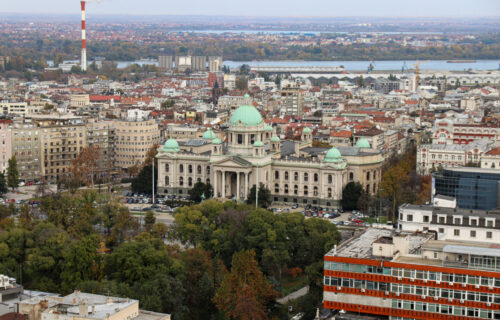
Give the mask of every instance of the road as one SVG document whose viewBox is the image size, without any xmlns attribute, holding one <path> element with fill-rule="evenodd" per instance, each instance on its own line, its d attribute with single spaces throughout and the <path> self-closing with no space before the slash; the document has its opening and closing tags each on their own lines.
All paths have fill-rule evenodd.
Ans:
<svg viewBox="0 0 500 320">
<path fill-rule="evenodd" d="M 281 304 L 285 304 L 289 301 L 294 300 L 303 296 L 307 294 L 309 290 L 309 286 L 306 286 L 302 288 L 294 292 L 293 292 L 286 296 L 277 300 L 277 302 Z"/>
</svg>

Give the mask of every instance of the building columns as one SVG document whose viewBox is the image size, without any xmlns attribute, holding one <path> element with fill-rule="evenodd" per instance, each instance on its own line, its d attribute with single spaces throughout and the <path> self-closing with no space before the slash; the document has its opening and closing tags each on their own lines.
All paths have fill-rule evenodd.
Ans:
<svg viewBox="0 0 500 320">
<path fill-rule="evenodd" d="M 237 181 L 236 196 L 237 202 L 239 202 L 241 197 L 240 192 L 240 174 L 241 174 L 240 172 L 236 172 L 237 176 Z"/>
<path fill-rule="evenodd" d="M 214 182 L 213 180 L 214 186 L 214 198 L 218 198 L 217 182 L 218 178 L 218 171 L 216 170 L 214 170 Z"/>
<path fill-rule="evenodd" d="M 222 184 L 221 182 L 222 190 L 222 198 L 226 199 L 225 198 L 226 183 L 225 179 L 226 177 L 225 173 L 227 172 L 223 171 L 222 172 Z"/>
</svg>

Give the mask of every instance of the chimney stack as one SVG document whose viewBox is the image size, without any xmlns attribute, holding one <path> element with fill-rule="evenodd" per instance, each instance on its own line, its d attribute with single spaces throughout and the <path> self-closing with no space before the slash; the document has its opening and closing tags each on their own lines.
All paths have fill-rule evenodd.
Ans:
<svg viewBox="0 0 500 320">
<path fill-rule="evenodd" d="M 86 37 L 85 16 L 85 6 L 86 2 L 83 0 L 81 2 L 81 31 L 82 42 L 81 55 L 81 70 L 85 72 L 87 70 L 87 66 L 86 45 Z"/>
</svg>

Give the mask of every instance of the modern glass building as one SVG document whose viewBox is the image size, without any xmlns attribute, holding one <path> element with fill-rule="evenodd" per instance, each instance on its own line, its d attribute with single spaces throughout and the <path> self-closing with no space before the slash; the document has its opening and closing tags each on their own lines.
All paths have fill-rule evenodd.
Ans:
<svg viewBox="0 0 500 320">
<path fill-rule="evenodd" d="M 458 208 L 473 209 L 491 210 L 499 207 L 498 198 L 500 178 L 500 169 L 491 169 L 471 167 L 463 167 L 459 168 L 453 168 L 445 169 L 441 172 L 433 174 L 433 194 L 448 196 L 456 198 Z"/>
</svg>

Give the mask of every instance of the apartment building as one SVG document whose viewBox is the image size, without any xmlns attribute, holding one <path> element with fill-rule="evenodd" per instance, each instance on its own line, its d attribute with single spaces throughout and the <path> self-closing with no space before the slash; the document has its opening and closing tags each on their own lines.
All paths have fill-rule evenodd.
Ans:
<svg viewBox="0 0 500 320">
<path fill-rule="evenodd" d="M 392 320 L 426 319 L 447 320 L 500 319 L 500 249 L 494 245 L 494 241 L 484 242 L 460 239 L 452 240 L 435 240 L 435 232 L 402 232 L 381 228 L 370 228 L 334 248 L 324 256 L 324 290 L 323 299 L 325 308 L 343 310 L 357 315 L 366 314 L 386 317 Z M 433 226 L 430 222 L 429 229 Z"/>
<path fill-rule="evenodd" d="M 16 157 L 19 174 L 19 179 L 24 182 L 37 182 L 41 180 L 44 174 L 43 170 L 42 153 L 43 152 L 42 147 L 41 128 L 32 123 L 28 123 L 24 122 L 14 122 L 9 127 L 11 139 L 11 155 Z"/>
<path fill-rule="evenodd" d="M 153 145 L 160 143 L 160 131 L 158 125 L 154 119 L 140 120 L 114 120 L 115 136 L 115 163 L 116 167 L 124 170 L 135 165 L 140 165 L 144 162 L 147 153 Z"/>
<path fill-rule="evenodd" d="M 221 110 L 235 110 L 241 105 L 252 105 L 252 98 L 247 94 L 243 96 L 231 96 L 227 95 L 219 97 L 218 102 L 218 108 Z"/>
<path fill-rule="evenodd" d="M 443 120 L 436 121 L 433 128 L 432 139 L 433 144 L 468 144 L 478 140 L 486 139 L 489 140 L 496 141 L 500 140 L 500 125 L 488 123 L 476 124 L 467 124 L 455 123 L 450 120 L 445 119 Z"/>
<path fill-rule="evenodd" d="M 303 100 L 302 91 L 299 87 L 295 86 L 289 86 L 282 88 L 280 93 L 281 99 L 281 105 L 280 114 L 284 115 L 288 115 L 303 116 Z"/>
<path fill-rule="evenodd" d="M 363 138 L 367 140 L 372 147 L 372 148 L 377 150 L 384 154 L 385 152 L 385 136 L 383 131 L 379 129 L 375 128 L 364 130 L 353 133 L 353 143 L 356 144 L 359 140 L 363 139 Z"/>
<path fill-rule="evenodd" d="M 114 171 L 115 167 L 114 144 L 115 137 L 114 122 L 110 120 L 102 121 L 91 119 L 86 123 L 86 133 L 87 145 L 97 148 L 99 151 L 99 156 L 97 161 L 98 169 L 97 176 L 94 178 L 102 179 Z"/>
<path fill-rule="evenodd" d="M 29 105 L 27 104 L 29 103 L 20 101 L 21 102 L 10 102 L 4 101 L 0 102 L 0 109 L 3 115 L 15 115 L 24 116 L 29 114 L 38 113 L 42 110 L 43 110 L 43 105 L 37 104 Z"/>
<path fill-rule="evenodd" d="M 40 127 L 43 178 L 49 182 L 57 182 L 59 179 L 70 176 L 71 170 L 72 160 L 76 158 L 81 150 L 87 146 L 86 139 L 86 127 L 81 118 L 73 116 L 44 115 L 33 116 L 32 120 L 34 124 Z"/>
<path fill-rule="evenodd" d="M 12 121 L 10 120 L 0 120 L 0 144 L 1 142 L 0 149 L 0 171 L 5 173 L 7 169 L 8 165 L 8 161 L 12 155 L 12 143 L 11 132 L 9 127 Z"/>
</svg>

